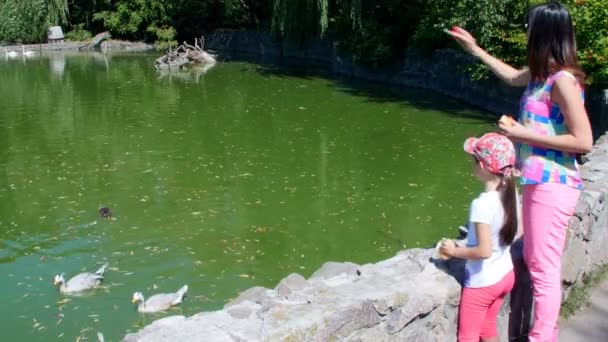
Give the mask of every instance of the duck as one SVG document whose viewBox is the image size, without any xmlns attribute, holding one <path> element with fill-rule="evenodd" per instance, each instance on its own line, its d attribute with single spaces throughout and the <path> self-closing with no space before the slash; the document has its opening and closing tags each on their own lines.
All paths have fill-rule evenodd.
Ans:
<svg viewBox="0 0 608 342">
<path fill-rule="evenodd" d="M 165 310 L 182 302 L 184 296 L 188 289 L 188 285 L 185 285 L 176 292 L 174 293 L 165 293 L 157 294 L 152 296 L 146 300 L 141 292 L 136 292 L 133 294 L 132 303 L 136 303 L 139 302 L 137 309 L 139 313 L 151 313 Z"/>
<path fill-rule="evenodd" d="M 36 53 L 33 51 L 25 51 L 25 49 L 23 45 L 21 45 L 22 49 L 22 55 L 25 57 L 31 57 L 35 55 Z"/>
<path fill-rule="evenodd" d="M 108 219 L 112 219 L 112 214 L 111 210 L 107 207 L 103 207 L 99 209 L 99 214 L 100 212 L 101 217 Z"/>
<path fill-rule="evenodd" d="M 64 274 L 59 274 L 55 276 L 54 281 L 54 285 L 59 285 L 59 290 L 61 293 L 68 294 L 79 292 L 95 288 L 98 284 L 99 285 L 104 278 L 103 274 L 108 266 L 108 264 L 106 263 L 94 273 L 81 273 L 73 277 L 66 282 L 64 278 Z"/>
<path fill-rule="evenodd" d="M 14 51 L 10 51 L 10 53 L 5 47 L 4 49 L 6 57 L 10 57 L 13 58 L 18 56 L 18 53 Z"/>
</svg>

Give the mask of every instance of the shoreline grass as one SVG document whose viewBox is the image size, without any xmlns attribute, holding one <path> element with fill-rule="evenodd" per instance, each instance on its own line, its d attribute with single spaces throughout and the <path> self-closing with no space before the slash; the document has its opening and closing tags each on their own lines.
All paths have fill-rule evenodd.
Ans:
<svg viewBox="0 0 608 342">
<path fill-rule="evenodd" d="M 571 291 L 567 299 L 562 303 L 561 307 L 560 316 L 566 319 L 572 317 L 581 307 L 588 306 L 591 292 L 599 283 L 608 278 L 608 263 L 600 266 L 592 272 L 584 277 L 582 281 L 582 285 L 574 287 Z"/>
</svg>

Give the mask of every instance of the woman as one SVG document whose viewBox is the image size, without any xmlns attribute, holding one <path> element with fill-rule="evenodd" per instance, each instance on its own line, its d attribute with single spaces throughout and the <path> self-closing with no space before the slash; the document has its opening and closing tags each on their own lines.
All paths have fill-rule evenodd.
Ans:
<svg viewBox="0 0 608 342">
<path fill-rule="evenodd" d="M 569 13 L 564 6 L 555 1 L 532 7 L 528 14 L 526 25 L 528 40 L 528 68 L 516 69 L 492 56 L 478 46 L 474 37 L 463 28 L 455 28 L 448 32 L 465 50 L 490 67 L 499 78 L 513 86 L 527 86 L 521 99 L 518 123 L 512 124 L 499 123 L 500 130 L 518 144 L 518 165 L 521 169 L 523 190 L 522 212 L 524 235 L 524 259 L 529 269 L 534 291 L 534 323 L 529 335 L 529 341 L 558 341 L 557 324 L 561 302 L 561 258 L 564 246 L 568 221 L 574 210 L 582 185 L 575 154 L 589 152 L 593 145 L 591 128 L 585 108 L 583 91 L 584 75 L 577 61 L 573 24 Z"/>
</svg>

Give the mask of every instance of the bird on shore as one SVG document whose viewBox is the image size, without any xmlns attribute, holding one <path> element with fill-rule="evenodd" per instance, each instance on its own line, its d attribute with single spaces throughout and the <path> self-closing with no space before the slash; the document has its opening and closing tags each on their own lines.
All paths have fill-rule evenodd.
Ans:
<svg viewBox="0 0 608 342">
<path fill-rule="evenodd" d="M 26 51 L 23 45 L 21 45 L 22 49 L 22 55 L 25 57 L 31 57 L 35 55 L 37 53 L 33 51 Z"/>
<path fill-rule="evenodd" d="M 150 313 L 165 310 L 182 302 L 184 296 L 188 289 L 188 285 L 184 285 L 184 286 L 174 293 L 167 293 L 157 294 L 152 296 L 146 300 L 141 292 L 136 292 L 133 294 L 132 303 L 139 303 L 137 308 L 138 312 L 145 313 Z"/>
<path fill-rule="evenodd" d="M 54 285 L 59 285 L 59 290 L 61 293 L 68 294 L 88 290 L 96 287 L 104 279 L 103 275 L 108 265 L 107 263 L 106 263 L 94 273 L 89 273 L 87 272 L 81 273 L 73 277 L 66 282 L 64 278 L 64 274 L 59 274 L 55 276 L 54 281 Z"/>
<path fill-rule="evenodd" d="M 18 56 L 18 53 L 14 51 L 10 51 L 10 52 L 5 48 L 4 47 L 5 55 L 6 57 L 13 58 Z"/>
</svg>

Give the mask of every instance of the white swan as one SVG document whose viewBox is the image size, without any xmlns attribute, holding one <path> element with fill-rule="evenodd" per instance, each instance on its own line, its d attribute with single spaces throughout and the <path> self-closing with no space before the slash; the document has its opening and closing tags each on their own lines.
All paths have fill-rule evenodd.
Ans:
<svg viewBox="0 0 608 342">
<path fill-rule="evenodd" d="M 64 274 L 55 275 L 54 282 L 55 285 L 60 285 L 59 288 L 60 292 L 66 294 L 78 292 L 91 289 L 95 287 L 104 279 L 103 275 L 108 265 L 109 264 L 105 264 L 94 273 L 81 273 L 73 277 L 66 282 L 64 278 Z"/>
<path fill-rule="evenodd" d="M 4 49 L 6 57 L 8 57 L 13 58 L 18 56 L 18 53 L 14 51 L 10 51 L 10 53 L 5 47 Z"/>
<path fill-rule="evenodd" d="M 141 292 L 135 292 L 133 295 L 132 302 L 135 303 L 139 302 L 138 311 L 142 313 L 150 313 L 165 310 L 182 302 L 184 295 L 188 291 L 188 286 L 184 284 L 184 286 L 174 293 L 169 293 L 157 294 L 152 296 L 146 300 Z"/>
<path fill-rule="evenodd" d="M 22 48 L 22 55 L 26 57 L 31 57 L 35 55 L 37 53 L 33 51 L 25 51 L 25 49 L 23 45 L 21 46 Z"/>
</svg>

